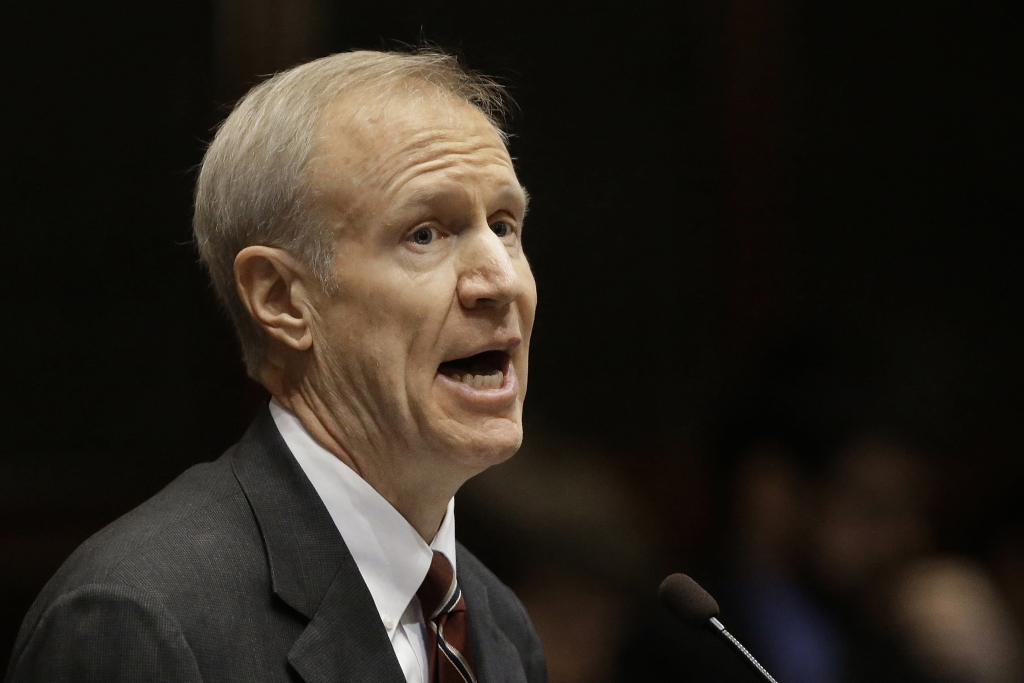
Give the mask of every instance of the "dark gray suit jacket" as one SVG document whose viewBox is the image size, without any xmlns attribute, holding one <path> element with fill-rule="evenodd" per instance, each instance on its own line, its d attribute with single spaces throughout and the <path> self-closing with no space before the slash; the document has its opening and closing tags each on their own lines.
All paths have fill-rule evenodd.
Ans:
<svg viewBox="0 0 1024 683">
<path fill-rule="evenodd" d="M 284 443 L 265 407 L 241 440 L 216 461 L 191 468 L 153 498 L 93 536 L 68 559 L 38 597 L 23 623 L 6 678 L 9 683 L 44 681 L 172 681 L 404 682 L 404 677 L 371 596 L 349 552 L 322 502 Z M 546 683 L 547 677 L 542 647 L 523 607 L 510 590 L 460 545 L 457 552 L 458 577 L 466 598 L 475 667 L 481 683 Z"/>
</svg>

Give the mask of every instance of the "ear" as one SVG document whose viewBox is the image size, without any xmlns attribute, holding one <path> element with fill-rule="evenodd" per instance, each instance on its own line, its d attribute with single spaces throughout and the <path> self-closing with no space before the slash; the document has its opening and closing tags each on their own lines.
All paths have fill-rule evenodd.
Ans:
<svg viewBox="0 0 1024 683">
<path fill-rule="evenodd" d="M 238 294 L 252 317 L 266 332 L 270 338 L 298 351 L 308 350 L 312 344 L 310 318 L 313 312 L 307 285 L 311 277 L 307 267 L 282 249 L 264 246 L 252 246 L 242 249 L 237 255 L 234 262 L 234 273 Z"/>
</svg>

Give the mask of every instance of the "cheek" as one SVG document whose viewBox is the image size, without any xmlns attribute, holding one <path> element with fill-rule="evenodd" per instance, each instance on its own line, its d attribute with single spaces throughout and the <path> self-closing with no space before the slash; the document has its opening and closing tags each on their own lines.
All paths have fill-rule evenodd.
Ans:
<svg viewBox="0 0 1024 683">
<path fill-rule="evenodd" d="M 373 373 L 390 377 L 399 382 L 425 377 L 432 380 L 437 368 L 438 341 L 448 320 L 455 289 L 455 278 L 450 269 L 439 268 L 413 275 L 396 263 L 382 259 L 367 260 L 362 268 L 349 267 L 339 274 L 340 291 L 332 308 L 331 331 L 342 342 L 332 344 L 338 353 L 345 353 L 345 349 L 375 365 Z"/>
<path fill-rule="evenodd" d="M 380 287 L 366 281 L 354 283 L 350 280 L 323 310 L 317 332 L 321 342 L 329 351 L 331 362 L 349 366 L 356 364 L 377 368 L 377 373 L 385 364 L 391 365 L 405 343 L 401 311 L 395 298 L 386 296 Z"/>
<path fill-rule="evenodd" d="M 441 271 L 414 279 L 403 276 L 399 286 L 388 287 L 385 296 L 379 297 L 376 302 L 377 331 L 381 344 L 393 349 L 392 355 L 397 368 L 403 368 L 407 377 L 421 377 L 433 380 L 439 361 L 439 344 L 449 320 L 454 293 L 454 281 Z"/>
<path fill-rule="evenodd" d="M 380 259 L 373 263 L 368 263 L 358 271 L 348 272 L 338 297 L 344 314 L 350 317 L 358 332 L 365 334 L 383 333 L 407 340 L 413 339 L 420 328 L 436 317 L 437 302 L 440 295 L 446 305 L 451 293 L 446 296 L 441 291 L 445 283 L 434 273 L 426 273 L 413 278 L 403 269 Z"/>
<path fill-rule="evenodd" d="M 537 304 L 537 294 L 536 283 L 528 264 L 524 264 L 520 276 L 524 284 L 524 293 L 520 300 L 519 307 L 523 328 L 522 333 L 526 339 L 529 337 L 534 322 Z"/>
</svg>

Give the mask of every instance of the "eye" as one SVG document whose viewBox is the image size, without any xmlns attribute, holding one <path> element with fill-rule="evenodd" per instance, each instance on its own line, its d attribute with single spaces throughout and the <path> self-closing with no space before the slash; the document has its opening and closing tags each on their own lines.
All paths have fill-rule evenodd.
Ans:
<svg viewBox="0 0 1024 683">
<path fill-rule="evenodd" d="M 503 221 L 498 221 L 490 226 L 493 232 L 499 237 L 503 238 L 511 234 L 512 230 L 511 226 L 507 223 Z"/>
<path fill-rule="evenodd" d="M 427 245 L 434 241 L 436 235 L 436 231 L 434 228 L 426 227 L 420 227 L 411 234 L 409 239 L 416 244 L 421 245 Z"/>
</svg>

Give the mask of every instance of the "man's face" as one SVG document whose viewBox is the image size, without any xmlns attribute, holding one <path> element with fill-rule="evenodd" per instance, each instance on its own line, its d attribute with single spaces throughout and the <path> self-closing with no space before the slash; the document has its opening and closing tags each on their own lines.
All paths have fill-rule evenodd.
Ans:
<svg viewBox="0 0 1024 683">
<path fill-rule="evenodd" d="M 522 440 L 521 410 L 526 391 L 528 351 L 536 304 L 536 286 L 521 244 L 526 198 L 502 140 L 484 116 L 471 106 L 455 99 L 409 96 L 374 109 L 341 103 L 327 113 L 313 166 L 313 183 L 338 238 L 334 273 L 338 291 L 323 302 L 314 315 L 314 348 L 321 391 L 327 392 L 348 449 L 397 449 L 424 463 L 475 472 L 513 455 Z"/>
</svg>

